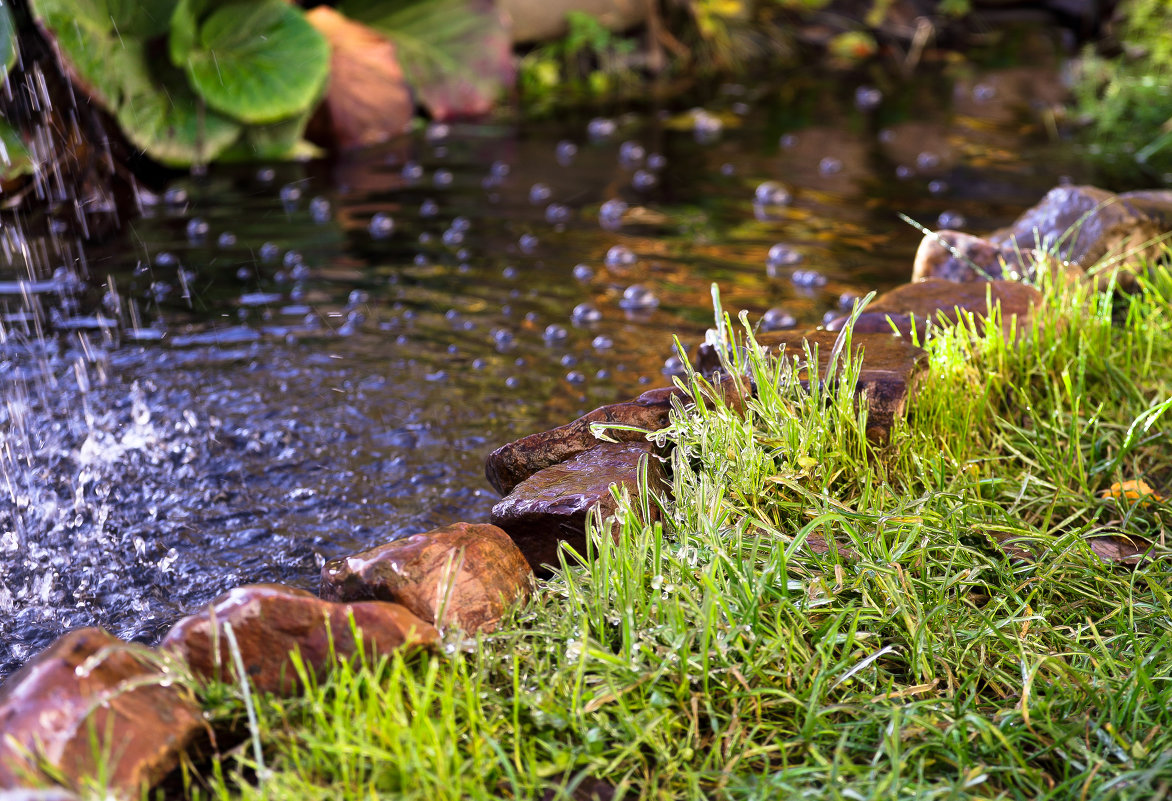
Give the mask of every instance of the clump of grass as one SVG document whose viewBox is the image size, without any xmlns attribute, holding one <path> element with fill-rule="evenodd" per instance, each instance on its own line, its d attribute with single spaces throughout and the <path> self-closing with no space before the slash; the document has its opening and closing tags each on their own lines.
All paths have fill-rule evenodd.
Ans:
<svg viewBox="0 0 1172 801">
<path fill-rule="evenodd" d="M 674 442 L 672 501 L 647 490 L 619 500 L 620 534 L 613 541 L 594 520 L 589 554 L 565 553 L 562 568 L 503 631 L 469 642 L 451 641 L 443 653 L 412 661 L 399 656 L 344 665 L 300 699 L 259 703 L 256 720 L 268 770 L 263 785 L 246 781 L 254 761 L 246 748 L 221 757 L 197 798 L 569 798 L 603 779 L 624 798 L 1149 798 L 1172 782 L 1172 570 L 1163 543 L 1169 505 L 1098 499 L 1100 491 L 1117 480 L 1142 477 L 1164 494 L 1172 480 L 1172 445 L 1166 420 L 1152 413 L 1172 395 L 1172 281 L 1166 268 L 1153 266 L 1138 295 L 1096 295 L 1081 287 L 1046 286 L 1046 305 L 1020 334 L 1005 334 L 995 314 L 986 323 L 972 319 L 927 341 L 931 370 L 885 446 L 870 446 L 851 388 L 858 365 L 843 347 L 840 380 L 823 382 L 799 372 L 812 353 L 774 362 L 763 357 L 748 330 L 739 337 L 757 393 L 742 415 L 688 375 L 701 401 L 693 411 L 677 410 L 663 436 Z M 1102 561 L 1088 546 L 1089 537 L 1138 536 L 1154 544 L 1147 563 L 1134 569 Z M 1034 554 L 1032 561 L 1013 558 L 997 542 L 1009 536 Z M 649 504 L 661 506 L 663 522 L 643 525 Z"/>
</svg>

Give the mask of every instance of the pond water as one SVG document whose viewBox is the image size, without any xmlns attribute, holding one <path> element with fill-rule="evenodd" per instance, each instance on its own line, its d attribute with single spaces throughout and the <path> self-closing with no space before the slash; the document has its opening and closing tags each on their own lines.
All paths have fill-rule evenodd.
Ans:
<svg viewBox="0 0 1172 801">
<path fill-rule="evenodd" d="M 483 477 L 483 457 L 499 444 L 669 381 L 673 334 L 694 345 L 711 323 L 710 283 L 719 283 L 726 308 L 775 325 L 812 326 L 850 297 L 906 281 L 920 233 L 897 218 L 900 211 L 927 225 L 982 231 L 1006 223 L 1060 180 L 1095 180 L 1073 150 L 1046 138 L 1046 111 L 1060 94 L 1054 74 L 1013 69 L 972 73 L 956 82 L 928 79 L 885 92 L 840 79 L 799 78 L 773 87 L 722 87 L 699 112 L 677 109 L 547 123 L 433 126 L 404 141 L 335 162 L 219 168 L 140 198 L 141 211 L 115 240 L 88 245 L 58 222 L 6 218 L 0 234 L 0 677 L 70 628 L 98 624 L 125 638 L 150 642 L 178 617 L 241 582 L 279 581 L 314 589 L 324 560 L 456 520 L 484 520 L 496 498 Z"/>
</svg>

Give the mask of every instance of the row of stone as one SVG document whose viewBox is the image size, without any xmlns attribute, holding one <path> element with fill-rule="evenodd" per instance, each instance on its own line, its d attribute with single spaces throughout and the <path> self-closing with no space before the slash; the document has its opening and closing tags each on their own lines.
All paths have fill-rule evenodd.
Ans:
<svg viewBox="0 0 1172 801">
<path fill-rule="evenodd" d="M 683 389 L 672 387 L 652 390 L 630 401 L 603 406 L 570 423 L 502 446 L 486 459 L 486 478 L 505 497 L 492 509 L 491 524 L 458 523 L 325 564 L 319 595 L 275 585 L 242 586 L 215 600 L 205 611 L 177 622 L 157 649 L 126 643 L 98 629 L 82 629 L 63 636 L 8 680 L 0 692 L 0 790 L 50 783 L 55 774 L 75 788 L 85 778 L 105 774 L 112 797 L 131 797 L 159 782 L 188 750 L 201 748 L 214 736 L 194 699 L 186 676 L 240 682 L 269 693 L 297 693 L 303 685 L 296 665 L 320 678 L 339 659 L 433 648 L 447 629 L 486 633 L 532 592 L 533 576 L 556 564 L 562 542 L 586 554 L 586 518 L 595 510 L 606 520 L 615 513 L 614 487 L 636 494 L 642 469 L 651 488 L 667 489 L 666 454 L 643 434 L 666 427 L 672 407 L 693 400 Z M 956 322 L 966 312 L 982 319 L 996 305 L 1004 325 L 1023 326 L 1041 301 L 1037 289 L 1012 279 L 1058 263 L 1058 273 L 1072 280 L 1084 275 L 1077 260 L 1098 259 L 1112 248 L 1143 249 L 1172 225 L 1172 193 L 1134 193 L 1119 200 L 1091 187 L 1059 187 L 1009 229 L 986 241 L 951 231 L 926 236 L 917 255 L 913 282 L 878 297 L 855 322 L 850 346 L 862 358 L 856 391 L 867 405 L 869 438 L 882 440 L 928 366 L 925 352 L 909 343 L 908 332 Z M 801 379 L 813 368 L 826 380 L 843 319 L 820 331 L 770 333 L 758 339 L 771 354 L 817 352 L 818 364 L 802 365 Z M 726 377 L 713 387 L 735 410 L 743 407 L 748 379 Z M 720 353 L 702 346 L 694 366 L 706 375 L 720 367 Z M 1066 261 L 1044 257 L 1023 243 L 1044 243 Z M 613 426 L 610 443 L 595 437 L 596 426 Z"/>
</svg>

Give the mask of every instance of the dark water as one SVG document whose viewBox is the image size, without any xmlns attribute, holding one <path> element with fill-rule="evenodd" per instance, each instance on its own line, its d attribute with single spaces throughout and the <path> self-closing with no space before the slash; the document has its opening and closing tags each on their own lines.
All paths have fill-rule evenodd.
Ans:
<svg viewBox="0 0 1172 801">
<path fill-rule="evenodd" d="M 1006 223 L 1060 179 L 1093 180 L 1069 147 L 1046 142 L 1045 111 L 1058 95 L 1052 75 L 1011 70 L 972 75 L 955 86 L 929 80 L 877 99 L 852 82 L 797 82 L 770 88 L 727 87 L 699 114 L 649 111 L 599 122 L 434 126 L 407 141 L 338 162 L 219 168 L 148 198 L 117 241 L 90 246 L 51 221 L 41 235 L 20 219 L 4 219 L 0 268 L 0 677 L 69 628 L 97 624 L 127 638 L 151 641 L 177 617 L 238 583 L 273 580 L 313 589 L 325 559 L 455 520 L 484 520 L 495 498 L 482 476 L 483 458 L 499 444 L 670 380 L 664 373 L 674 334 L 696 344 L 712 321 L 709 284 L 719 283 L 726 308 L 814 325 L 851 295 L 905 281 L 920 234 L 895 216 L 978 231 Z M 785 203 L 761 206 L 753 198 L 765 180 L 781 185 L 761 192 Z M 797 255 L 768 267 L 770 248 L 778 243 Z M 620 223 L 606 218 L 610 199 L 627 204 Z M 606 261 L 613 246 L 628 248 L 631 263 Z M 657 305 L 631 309 L 651 293 Z"/>
</svg>

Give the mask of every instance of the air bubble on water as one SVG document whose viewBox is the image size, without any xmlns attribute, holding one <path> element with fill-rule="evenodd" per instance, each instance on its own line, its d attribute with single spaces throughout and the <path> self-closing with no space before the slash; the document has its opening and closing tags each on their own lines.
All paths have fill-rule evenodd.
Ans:
<svg viewBox="0 0 1172 801">
<path fill-rule="evenodd" d="M 777 243 L 772 246 L 768 252 L 766 262 L 767 266 L 771 268 L 794 266 L 800 263 L 804 260 L 802 253 L 783 243 Z"/>
<path fill-rule="evenodd" d="M 519 273 L 518 269 L 514 266 L 510 265 L 502 269 L 502 277 L 508 280 L 512 280 L 516 278 Z"/>
<path fill-rule="evenodd" d="M 635 141 L 625 141 L 620 145 L 619 152 L 619 161 L 621 165 L 628 168 L 636 166 L 644 160 L 646 153 L 645 148 L 639 143 Z"/>
<path fill-rule="evenodd" d="M 792 282 L 798 286 L 808 288 L 814 288 L 824 286 L 827 282 L 826 277 L 820 273 L 814 270 L 796 270 L 791 277 Z"/>
<path fill-rule="evenodd" d="M 628 208 L 628 204 L 620 199 L 609 199 L 601 204 L 599 211 L 599 221 L 602 228 L 609 230 L 617 230 L 621 225 L 623 216 L 626 212 Z"/>
<path fill-rule="evenodd" d="M 588 282 L 594 277 L 594 270 L 588 264 L 580 263 L 575 265 L 572 271 L 572 274 L 575 279 L 581 282 Z"/>
<path fill-rule="evenodd" d="M 973 98 L 979 102 L 985 102 L 993 99 L 996 95 L 996 90 L 994 86 L 986 83 L 978 83 L 972 89 Z"/>
<path fill-rule="evenodd" d="M 436 187 L 445 187 L 449 186 L 453 183 L 454 179 L 453 173 L 449 170 L 445 169 L 438 169 L 433 176 L 433 182 Z"/>
<path fill-rule="evenodd" d="M 715 141 L 719 136 L 723 128 L 723 123 L 720 118 L 701 108 L 691 109 L 692 125 L 694 137 L 699 143 L 709 143 Z"/>
<path fill-rule="evenodd" d="M 271 183 L 275 180 L 276 174 L 275 170 L 271 167 L 262 167 L 257 170 L 255 175 L 258 182 L 262 184 L 267 184 Z"/>
<path fill-rule="evenodd" d="M 937 195 L 943 194 L 947 192 L 949 188 L 948 182 L 941 180 L 934 180 L 928 183 L 928 189 L 930 194 Z"/>
<path fill-rule="evenodd" d="M 401 176 L 409 183 L 414 183 L 423 177 L 424 171 L 422 165 L 414 161 L 407 161 L 403 166 L 401 170 Z"/>
<path fill-rule="evenodd" d="M 176 255 L 168 251 L 161 251 L 155 255 L 154 262 L 154 266 L 165 269 L 177 267 L 180 261 Z"/>
<path fill-rule="evenodd" d="M 654 309 L 660 304 L 656 295 L 647 286 L 640 284 L 634 284 L 626 288 L 619 302 L 619 306 L 624 309 L 633 311 Z"/>
<path fill-rule="evenodd" d="M 638 260 L 636 254 L 627 247 L 622 245 L 615 245 L 608 249 L 605 258 L 605 263 L 608 267 L 617 268 L 623 268 L 630 267 L 636 264 Z"/>
<path fill-rule="evenodd" d="M 792 149 L 797 143 L 797 136 L 791 133 L 789 134 L 785 134 L 779 137 L 779 147 L 783 149 Z"/>
<path fill-rule="evenodd" d="M 775 181 L 770 180 L 763 182 L 757 186 L 754 195 L 755 202 L 767 205 L 786 205 L 790 203 L 792 199 L 791 193 L 782 185 Z"/>
<path fill-rule="evenodd" d="M 296 209 L 302 196 L 302 189 L 298 186 L 294 184 L 289 184 L 281 187 L 279 191 L 279 197 L 286 212 L 291 212 Z"/>
<path fill-rule="evenodd" d="M 666 166 L 667 160 L 661 153 L 650 153 L 646 159 L 646 167 L 650 170 L 658 172 L 662 170 Z"/>
<path fill-rule="evenodd" d="M 468 217 L 458 216 L 453 218 L 449 226 L 453 230 L 463 232 L 467 232 L 471 227 L 471 222 Z"/>
<path fill-rule="evenodd" d="M 516 388 L 519 384 L 519 380 L 514 376 L 509 376 L 505 379 L 504 383 L 507 388 Z"/>
<path fill-rule="evenodd" d="M 506 348 L 514 343 L 514 334 L 509 330 L 502 328 L 494 328 L 490 334 L 497 348 Z"/>
<path fill-rule="evenodd" d="M 568 338 L 568 330 L 563 326 L 556 324 L 548 324 L 543 332 L 543 339 L 548 344 L 562 343 Z"/>
<path fill-rule="evenodd" d="M 430 144 L 436 144 L 445 140 L 450 136 L 451 130 L 449 125 L 441 122 L 432 122 L 427 125 L 424 134 L 425 140 Z"/>
<path fill-rule="evenodd" d="M 548 201 L 552 194 L 552 191 L 548 185 L 540 182 L 531 185 L 529 192 L 529 202 L 534 205 L 539 205 Z"/>
<path fill-rule="evenodd" d="M 270 263 L 275 262 L 280 255 L 281 251 L 279 246 L 272 242 L 265 242 L 260 247 L 258 251 L 259 257 L 262 263 Z"/>
<path fill-rule="evenodd" d="M 874 87 L 865 85 L 857 87 L 855 94 L 855 106 L 859 109 L 865 111 L 869 111 L 878 107 L 882 103 L 883 96 L 882 92 L 878 89 Z"/>
<path fill-rule="evenodd" d="M 545 218 L 548 223 L 556 225 L 565 223 L 571 218 L 571 212 L 568 206 L 558 203 L 550 203 L 545 210 Z"/>
<path fill-rule="evenodd" d="M 421 217 L 428 218 L 436 216 L 439 212 L 439 207 L 435 200 L 429 199 L 425 199 L 420 206 L 419 213 Z"/>
<path fill-rule="evenodd" d="M 316 196 L 309 202 L 309 212 L 313 221 L 319 224 L 323 224 L 328 223 L 331 219 L 331 205 L 329 200 L 322 196 Z"/>
<path fill-rule="evenodd" d="M 185 188 L 176 186 L 167 188 L 163 195 L 163 202 L 170 206 L 180 206 L 185 205 L 188 201 L 188 193 Z"/>
<path fill-rule="evenodd" d="M 588 325 L 599 321 L 603 318 L 600 312 L 592 303 L 580 303 L 573 308 L 571 315 L 571 320 L 576 325 Z"/>
<path fill-rule="evenodd" d="M 571 164 L 579 149 L 576 144 L 567 140 L 562 140 L 557 143 L 555 151 L 555 156 L 559 165 L 564 166 Z"/>
<path fill-rule="evenodd" d="M 646 190 L 655 186 L 658 180 L 655 174 L 648 170 L 640 169 L 635 171 L 632 177 L 632 186 L 638 190 Z"/>
<path fill-rule="evenodd" d="M 780 307 L 772 307 L 766 311 L 762 317 L 761 326 L 761 330 L 767 332 L 791 329 L 797 327 L 797 321 L 794 315 Z"/>
<path fill-rule="evenodd" d="M 539 240 L 534 234 L 522 234 L 518 241 L 518 246 L 522 253 L 530 255 L 536 251 L 539 244 Z"/>
<path fill-rule="evenodd" d="M 593 141 L 599 141 L 607 139 L 611 137 L 616 133 L 617 127 L 616 123 L 611 118 L 592 118 L 587 125 L 587 135 Z"/>
<path fill-rule="evenodd" d="M 287 250 L 282 257 L 282 263 L 285 268 L 290 269 L 295 267 L 304 263 L 304 257 L 298 250 Z"/>
<path fill-rule="evenodd" d="M 376 212 L 371 218 L 368 228 L 373 239 L 384 239 L 388 237 L 393 233 L 395 226 L 394 220 L 389 214 L 382 212 Z"/>
<path fill-rule="evenodd" d="M 913 177 L 915 173 L 913 169 L 906 165 L 898 165 L 895 171 L 896 177 L 900 180 L 907 180 Z"/>
<path fill-rule="evenodd" d="M 237 242 L 237 238 L 235 234 L 228 231 L 224 231 L 218 236 L 217 241 L 218 246 L 222 248 L 229 248 L 235 246 Z"/>
<path fill-rule="evenodd" d="M 686 371 L 686 363 L 678 356 L 674 355 L 667 358 L 662 369 L 662 373 L 669 376 L 676 375 L 683 375 Z"/>
<path fill-rule="evenodd" d="M 448 228 L 443 232 L 442 239 L 443 243 L 449 247 L 455 247 L 463 243 L 465 237 L 464 232 L 453 228 Z"/>
<path fill-rule="evenodd" d="M 916 165 L 921 170 L 932 170 L 938 167 L 941 162 L 939 155 L 930 151 L 925 151 L 918 154 L 916 158 Z"/>
<path fill-rule="evenodd" d="M 206 237 L 209 231 L 209 225 L 207 221 L 198 217 L 194 217 L 187 222 L 186 229 L 186 234 L 188 239 L 193 242 L 202 242 Z"/>
<path fill-rule="evenodd" d="M 502 179 L 508 176 L 510 172 L 510 165 L 506 162 L 499 160 L 495 160 L 490 166 L 490 174 L 497 179 Z"/>
<path fill-rule="evenodd" d="M 566 379 L 570 384 L 579 385 L 585 383 L 586 377 L 583 372 L 576 370 L 571 370 L 566 375 Z"/>
<path fill-rule="evenodd" d="M 939 228 L 944 229 L 961 230 L 966 224 L 966 219 L 961 213 L 953 211 L 947 210 L 938 215 L 937 223 Z"/>
<path fill-rule="evenodd" d="M 843 164 L 840 159 L 833 157 L 825 157 L 819 161 L 819 171 L 821 175 L 826 176 L 834 175 L 840 172 L 843 168 Z"/>
</svg>

